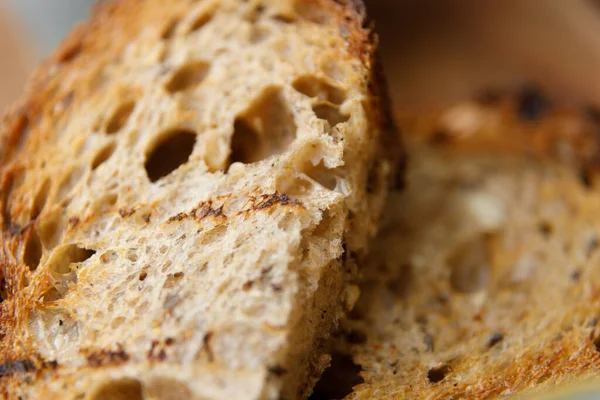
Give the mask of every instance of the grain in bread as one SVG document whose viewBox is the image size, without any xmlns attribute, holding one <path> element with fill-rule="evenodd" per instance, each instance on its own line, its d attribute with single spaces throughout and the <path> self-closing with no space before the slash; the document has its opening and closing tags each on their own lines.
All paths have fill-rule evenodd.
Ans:
<svg viewBox="0 0 600 400">
<path fill-rule="evenodd" d="M 387 116 L 374 58 L 375 42 L 360 1 L 123 0 L 100 2 L 90 21 L 78 27 L 45 65 L 38 70 L 27 92 L 2 121 L 0 149 L 1 294 L 0 387 L 4 398 L 117 399 L 293 399 L 305 396 L 330 360 L 325 350 L 329 332 L 358 296 L 353 281 L 357 263 L 377 225 L 393 167 L 394 132 Z"/>
<path fill-rule="evenodd" d="M 416 116 L 397 114 L 407 141 L 408 169 L 406 193 L 392 195 L 386 211 L 387 218 L 363 272 L 362 296 L 338 335 L 338 365 L 345 366 L 346 377 L 343 370 L 325 372 L 336 383 L 333 391 L 326 378 L 320 383 L 321 398 L 376 399 L 488 399 L 541 391 L 559 384 L 597 376 L 600 372 L 600 244 L 598 164 L 600 126 L 597 111 L 557 108 L 529 88 L 512 95 L 487 94 L 478 99 Z M 345 392 L 339 392 L 340 382 L 346 382 Z"/>
</svg>

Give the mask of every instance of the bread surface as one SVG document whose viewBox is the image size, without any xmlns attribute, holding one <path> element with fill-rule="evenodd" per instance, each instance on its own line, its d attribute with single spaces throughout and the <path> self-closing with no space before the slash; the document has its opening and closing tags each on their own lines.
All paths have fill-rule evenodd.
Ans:
<svg viewBox="0 0 600 400">
<path fill-rule="evenodd" d="M 374 399 L 483 399 L 531 394 L 580 379 L 598 377 L 600 370 L 600 328 L 598 324 L 600 305 L 600 206 L 597 168 L 600 147 L 598 114 L 593 110 L 578 110 L 555 107 L 531 89 L 517 94 L 487 94 L 478 99 L 416 116 L 398 113 L 399 125 L 407 138 L 408 168 L 406 193 L 392 195 L 385 213 L 387 217 L 363 272 L 362 295 L 337 336 L 339 371 L 328 371 L 319 386 L 322 398 Z M 347 385 L 340 393 L 340 382 Z"/>
<path fill-rule="evenodd" d="M 90 21 L 78 27 L 32 79 L 28 91 L 4 118 L 0 134 L 1 222 L 0 388 L 4 399 L 292 399 L 305 397 L 329 361 L 326 344 L 330 332 L 345 311 L 351 309 L 357 297 L 356 266 L 376 228 L 394 168 L 395 137 L 374 59 L 375 42 L 360 1 L 124 0 L 99 3 Z"/>
</svg>

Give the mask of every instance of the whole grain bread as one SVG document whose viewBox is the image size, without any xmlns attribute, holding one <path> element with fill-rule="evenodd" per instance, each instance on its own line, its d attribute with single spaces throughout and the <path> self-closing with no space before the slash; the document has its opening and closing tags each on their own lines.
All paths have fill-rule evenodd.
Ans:
<svg viewBox="0 0 600 400">
<path fill-rule="evenodd" d="M 394 169 L 395 137 L 375 64 L 375 41 L 360 1 L 318 0 L 125 0 L 100 2 L 90 21 L 78 27 L 45 65 L 37 71 L 25 95 L 3 120 L 0 139 L 0 244 L 1 284 L 0 389 L 4 399 L 292 399 L 305 397 L 329 361 L 326 344 L 331 330 L 359 296 L 355 283 L 356 265 L 375 231 Z"/>
<path fill-rule="evenodd" d="M 328 371 L 319 385 L 320 398 L 375 399 L 484 399 L 529 394 L 569 382 L 600 376 L 600 243 L 598 167 L 600 122 L 597 111 L 556 108 L 533 90 L 526 89 L 517 94 L 500 95 L 489 93 L 477 100 L 414 116 L 397 115 L 407 141 L 408 159 L 407 192 L 391 195 L 386 212 L 387 218 L 365 267 L 360 299 L 337 336 L 337 370 Z"/>
</svg>

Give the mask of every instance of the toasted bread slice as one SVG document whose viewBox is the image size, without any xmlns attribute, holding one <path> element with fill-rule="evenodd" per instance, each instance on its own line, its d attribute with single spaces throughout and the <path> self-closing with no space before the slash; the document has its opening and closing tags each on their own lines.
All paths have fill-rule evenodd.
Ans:
<svg viewBox="0 0 600 400">
<path fill-rule="evenodd" d="M 598 323 L 600 304 L 600 190 L 597 179 L 599 120 L 595 112 L 554 108 L 534 91 L 526 90 L 516 96 L 485 95 L 481 101 L 466 102 L 415 117 L 400 116 L 400 125 L 407 139 L 408 159 L 407 192 L 393 195 L 386 211 L 387 219 L 364 272 L 363 292 L 349 320 L 344 323 L 338 342 L 341 360 L 358 376 L 344 378 L 356 387 L 347 399 L 482 399 L 508 397 L 600 373 L 600 327 Z M 340 398 L 323 379 L 321 387 L 322 398 Z"/>
<path fill-rule="evenodd" d="M 359 1 L 126 0 L 100 3 L 89 23 L 80 26 L 36 75 L 27 93 L 2 122 L 0 207 L 2 277 L 0 386 L 5 397 L 13 399 L 292 399 L 305 397 L 329 361 L 325 346 L 331 329 L 356 300 L 355 265 L 376 228 L 393 170 L 394 132 L 385 111 L 374 61 L 375 40 L 365 20 L 364 8 Z"/>
</svg>

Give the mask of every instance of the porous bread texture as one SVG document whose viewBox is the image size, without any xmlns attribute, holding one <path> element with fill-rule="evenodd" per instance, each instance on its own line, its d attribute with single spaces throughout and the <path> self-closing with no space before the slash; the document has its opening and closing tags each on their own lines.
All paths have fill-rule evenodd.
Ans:
<svg viewBox="0 0 600 400">
<path fill-rule="evenodd" d="M 343 323 L 337 345 L 341 356 L 350 355 L 359 368 L 362 381 L 346 399 L 480 399 L 512 397 L 600 374 L 600 223 L 600 190 L 597 184 L 598 138 L 599 121 L 595 112 L 554 108 L 530 90 L 517 95 L 487 96 L 483 102 L 471 101 L 417 116 L 400 115 L 400 128 L 406 133 L 408 158 L 406 193 L 392 195 L 385 213 L 387 217 L 364 270 L 361 295 L 349 320 Z"/>
<path fill-rule="evenodd" d="M 374 39 L 366 25 L 360 1 L 124 0 L 100 3 L 91 21 L 79 27 L 36 74 L 27 94 L 4 119 L 1 135 L 1 276 L 2 280 L 0 385 L 4 398 L 119 399 L 292 399 L 306 396 L 329 361 L 325 345 L 331 329 L 356 300 L 355 266 L 377 224 L 394 167 L 389 144 L 396 138 L 380 100 L 374 58 Z"/>
</svg>

